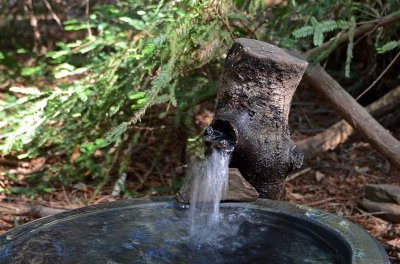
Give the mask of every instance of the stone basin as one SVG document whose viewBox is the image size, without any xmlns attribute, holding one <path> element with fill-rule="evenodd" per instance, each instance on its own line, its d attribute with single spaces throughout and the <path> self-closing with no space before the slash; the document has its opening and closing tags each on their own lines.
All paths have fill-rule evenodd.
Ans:
<svg viewBox="0 0 400 264">
<path fill-rule="evenodd" d="M 251 203 L 221 203 L 222 220 L 219 226 L 201 230 L 199 235 L 190 235 L 189 208 L 178 204 L 171 196 L 120 201 L 77 209 L 37 220 L 16 228 L 0 236 L 0 263 L 271 263 L 275 264 L 284 263 L 389 263 L 386 253 L 373 237 L 358 226 L 340 217 L 311 208 L 285 202 L 260 199 Z"/>
</svg>

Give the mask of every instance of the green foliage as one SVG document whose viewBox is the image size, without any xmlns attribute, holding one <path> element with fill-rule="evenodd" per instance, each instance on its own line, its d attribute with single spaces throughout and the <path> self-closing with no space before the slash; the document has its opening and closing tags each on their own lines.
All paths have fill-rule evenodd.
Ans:
<svg viewBox="0 0 400 264">
<path fill-rule="evenodd" d="M 232 40 L 229 32 L 221 31 L 227 18 L 223 5 L 206 1 L 193 1 L 183 4 L 172 2 L 156 2 L 143 6 L 140 1 L 124 1 L 116 5 L 98 5 L 88 20 L 92 31 L 97 30 L 98 35 L 91 36 L 68 43 L 57 43 L 58 48 L 46 55 L 49 63 L 55 65 L 52 75 L 58 82 L 58 86 L 53 89 L 49 89 L 11 105 L 7 105 L 1 109 L 10 113 L 4 118 L 8 125 L 3 128 L 3 133 L 0 150 L 4 154 L 19 152 L 20 158 L 31 157 L 41 154 L 43 148 L 50 149 L 52 153 L 64 152 L 69 157 L 77 145 L 82 157 L 87 157 L 86 163 L 96 150 L 110 146 L 120 147 L 125 131 L 132 125 L 136 124 L 149 108 L 158 104 L 167 104 L 175 107 L 187 104 L 185 92 L 181 88 L 181 79 L 189 73 L 223 54 Z M 64 23 L 65 31 L 88 30 L 86 22 L 71 18 Z M 40 66 L 22 68 L 21 74 L 28 76 L 43 73 Z M 184 112 L 190 108 L 177 107 Z M 60 79 L 70 77 L 66 83 Z M 23 107 L 12 114 L 16 107 Z M 89 164 L 80 164 L 85 168 Z M 76 163 L 83 161 L 79 159 Z"/>
<path fill-rule="evenodd" d="M 109 4 L 99 3 L 92 6 L 89 15 L 70 15 L 63 22 L 64 32 L 77 34 L 73 41 L 55 43 L 55 48 L 42 55 L 22 43 L 15 44 L 12 49 L 0 51 L 0 83 L 16 80 L 3 95 L 0 101 L 0 155 L 13 155 L 23 159 L 43 155 L 58 155 L 63 157 L 62 165 L 52 168 L 51 175 L 65 175 L 72 180 L 87 172 L 94 178 L 104 180 L 122 153 L 137 143 L 140 136 L 132 137 L 132 127 L 139 125 L 149 111 L 161 119 L 172 113 L 175 117 L 175 125 L 187 128 L 191 142 L 187 145 L 197 154 L 201 153 L 201 139 L 193 128 L 193 111 L 198 104 L 214 97 L 224 55 L 235 37 L 256 38 L 289 49 L 307 50 L 313 47 L 319 47 L 328 40 L 334 40 L 329 47 L 314 55 L 310 60 L 317 63 L 325 60 L 337 47 L 340 36 L 348 31 L 349 37 L 344 68 L 345 76 L 349 77 L 353 54 L 355 23 L 375 19 L 376 14 L 390 13 L 399 9 L 398 1 L 389 1 L 385 6 L 349 1 L 320 1 L 316 6 L 307 1 L 285 1 L 280 4 L 272 5 L 263 0 L 249 1 L 238 0 L 226 1 L 219 0 L 155 1 L 123 0 Z M 395 33 L 373 35 L 378 53 L 385 53 L 400 46 Z M 95 158 L 96 149 L 107 153 L 103 159 Z M 78 158 L 70 159 L 75 152 L 79 153 Z"/>
<path fill-rule="evenodd" d="M 324 33 L 326 33 L 334 31 L 340 29 L 340 30 L 344 30 L 349 28 L 349 24 L 345 21 L 341 20 L 337 21 L 331 20 L 327 20 L 319 22 L 313 17 L 311 17 L 310 20 L 311 25 L 307 25 L 297 29 L 293 31 L 293 36 L 296 38 L 304 38 L 312 35 L 313 37 L 313 44 L 316 46 L 321 46 L 324 40 Z"/>
<path fill-rule="evenodd" d="M 380 53 L 382 54 L 392 50 L 400 47 L 400 41 L 390 41 L 386 43 L 382 46 L 377 48 L 378 53 Z"/>
<path fill-rule="evenodd" d="M 344 1 L 333 4 L 328 1 L 321 1 L 317 9 L 310 5 L 298 4 L 295 8 L 299 18 L 305 21 L 304 25 L 292 31 L 292 36 L 299 41 L 303 39 L 312 39 L 313 46 L 320 47 L 323 43 L 331 40 L 330 45 L 312 56 L 309 60 L 313 64 L 323 61 L 338 47 L 339 40 L 344 33 L 348 33 L 349 38 L 346 53 L 346 58 L 344 66 L 344 76 L 350 79 L 350 69 L 353 56 L 354 40 L 354 35 L 356 27 L 356 21 L 363 21 L 374 20 L 378 16 L 384 16 L 391 13 L 399 15 L 400 2 L 390 2 L 382 6 L 376 4 L 364 3 L 352 1 Z M 381 28 L 367 33 L 363 37 L 375 39 L 376 47 L 378 53 L 384 53 L 400 46 L 399 42 L 390 40 L 392 36 L 396 36 L 396 27 L 382 34 Z M 305 49 L 310 49 L 309 41 L 306 41 Z M 297 42 L 297 47 L 302 46 L 302 42 Z M 328 35 L 331 39 L 326 39 Z"/>
</svg>

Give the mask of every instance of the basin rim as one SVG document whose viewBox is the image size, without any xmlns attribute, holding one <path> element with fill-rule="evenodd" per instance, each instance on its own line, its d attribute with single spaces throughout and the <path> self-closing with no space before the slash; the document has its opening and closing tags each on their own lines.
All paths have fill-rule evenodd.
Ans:
<svg viewBox="0 0 400 264">
<path fill-rule="evenodd" d="M 263 199 L 259 199 L 254 202 L 224 202 L 221 207 L 234 207 L 254 209 L 274 212 L 310 220 L 316 222 L 326 227 L 339 233 L 351 249 L 352 255 L 352 264 L 377 263 L 390 263 L 387 255 L 383 248 L 376 239 L 359 226 L 339 216 L 325 212 L 321 210 L 309 207 L 288 202 Z M 0 251 L 15 239 L 27 233 L 45 226 L 82 215 L 92 214 L 106 210 L 120 209 L 160 203 L 167 203 L 176 202 L 174 198 L 169 196 L 157 197 L 140 198 L 116 201 L 108 203 L 93 205 L 68 211 L 54 215 L 38 219 L 18 227 L 1 235 L 0 236 Z"/>
</svg>

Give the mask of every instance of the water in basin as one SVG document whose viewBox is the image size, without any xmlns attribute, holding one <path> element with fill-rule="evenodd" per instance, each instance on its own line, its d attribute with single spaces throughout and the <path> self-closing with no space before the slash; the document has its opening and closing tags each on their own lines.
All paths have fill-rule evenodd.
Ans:
<svg viewBox="0 0 400 264">
<path fill-rule="evenodd" d="M 330 263 L 350 263 L 351 255 L 345 243 L 334 230 L 329 232 L 316 221 L 300 216 L 295 216 L 246 204 L 220 204 L 221 195 L 226 188 L 228 176 L 229 153 L 214 149 L 206 158 L 205 163 L 199 163 L 193 167 L 196 177 L 194 183 L 191 209 L 173 202 L 159 202 L 138 204 L 122 207 L 107 207 L 100 210 L 90 210 L 67 215 L 21 233 L 12 239 L 12 243 L 0 245 L 0 263 L 208 263 L 269 263 L 273 264 Z"/>
<path fill-rule="evenodd" d="M 74 215 L 54 221 L 16 237 L 13 242 L 0 248 L 0 263 L 286 263 L 350 263 L 351 256 L 346 255 L 346 250 L 338 235 L 328 232 L 310 219 L 303 219 L 250 206 L 244 208 L 236 204 L 223 204 L 220 210 L 221 216 L 219 224 L 202 230 L 195 235 L 190 235 L 190 211 L 172 202 L 160 202 L 119 208 L 113 208 Z"/>
</svg>

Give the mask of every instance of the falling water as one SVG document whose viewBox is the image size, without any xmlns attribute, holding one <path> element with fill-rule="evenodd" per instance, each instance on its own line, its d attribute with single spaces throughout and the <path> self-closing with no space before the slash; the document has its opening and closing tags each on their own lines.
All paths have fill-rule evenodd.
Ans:
<svg viewBox="0 0 400 264">
<path fill-rule="evenodd" d="M 204 230 L 216 225 L 220 219 L 219 206 L 220 208 L 220 201 L 227 188 L 228 182 L 228 167 L 230 154 L 226 151 L 215 149 L 213 148 L 210 154 L 206 155 L 206 159 L 202 162 L 197 162 L 192 165 L 191 173 L 195 173 L 192 189 L 190 220 L 191 220 L 191 235 L 194 236 L 203 232 Z"/>
</svg>

